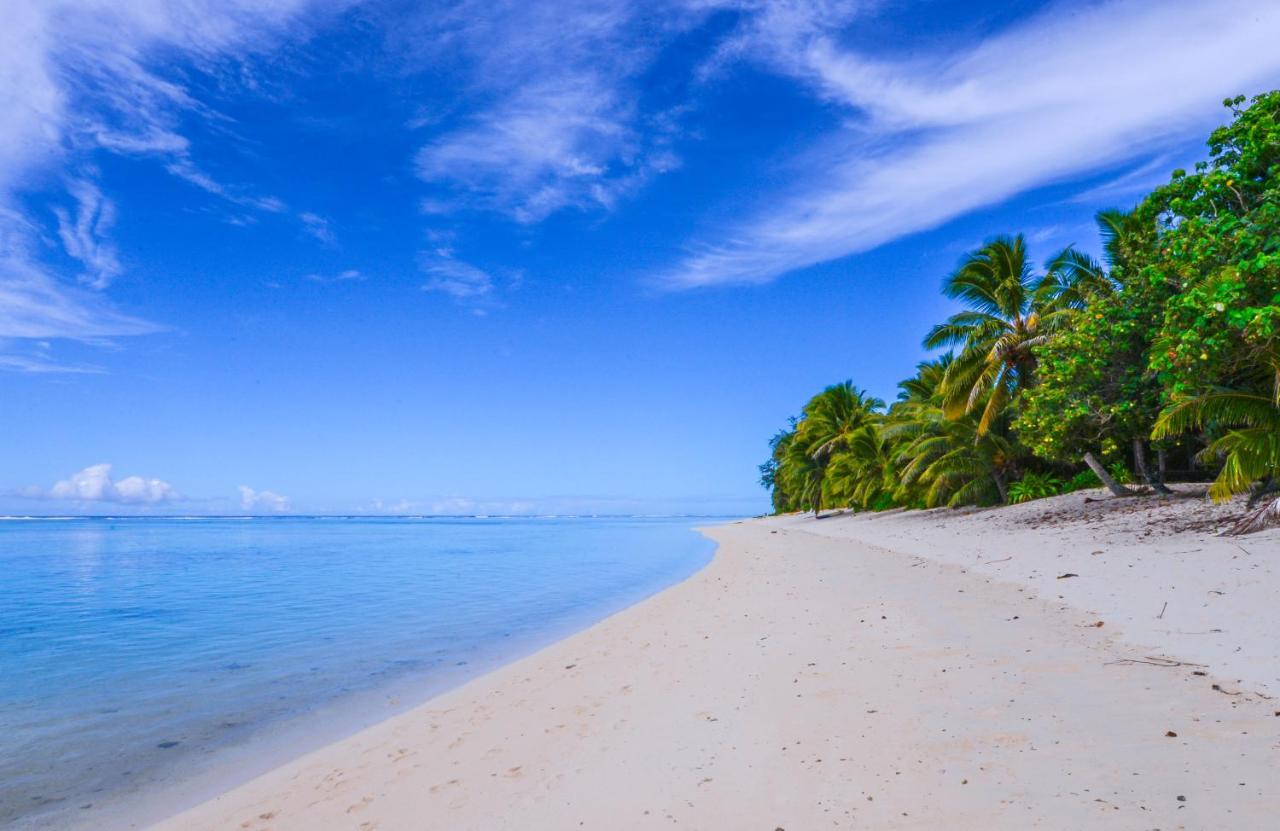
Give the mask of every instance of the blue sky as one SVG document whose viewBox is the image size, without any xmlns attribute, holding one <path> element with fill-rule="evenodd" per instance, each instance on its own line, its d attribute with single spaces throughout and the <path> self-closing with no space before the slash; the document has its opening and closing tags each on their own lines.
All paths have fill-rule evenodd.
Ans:
<svg viewBox="0 0 1280 831">
<path fill-rule="evenodd" d="M 1204 136 L 1225 117 L 1221 99 L 1280 86 L 1280 5 L 1264 0 L 961 3 L 702 0 L 411 3 L 344 0 L 9 0 L 0 45 L 0 420 L 5 439 L 0 512 L 15 514 L 161 512 L 753 512 L 768 504 L 755 479 L 769 436 L 821 386 L 847 378 L 887 399 L 921 357 L 920 335 L 950 310 L 936 288 L 963 252 L 997 233 L 1025 231 L 1040 258 L 1067 244 L 1097 248 L 1090 217 L 1098 208 L 1128 205 L 1172 170 L 1202 157 Z"/>
</svg>

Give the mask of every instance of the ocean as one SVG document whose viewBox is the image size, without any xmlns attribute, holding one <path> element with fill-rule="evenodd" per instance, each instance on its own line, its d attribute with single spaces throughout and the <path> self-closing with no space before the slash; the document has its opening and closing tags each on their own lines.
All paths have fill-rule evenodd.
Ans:
<svg viewBox="0 0 1280 831">
<path fill-rule="evenodd" d="M 0 520 L 0 826 L 18 828 L 111 827 L 125 817 L 163 810 L 160 794 L 172 792 L 188 800 L 208 796 L 298 754 L 358 730 L 582 628 L 690 575 L 709 561 L 714 545 L 691 529 L 716 520 L 692 518 L 57 518 Z"/>
</svg>

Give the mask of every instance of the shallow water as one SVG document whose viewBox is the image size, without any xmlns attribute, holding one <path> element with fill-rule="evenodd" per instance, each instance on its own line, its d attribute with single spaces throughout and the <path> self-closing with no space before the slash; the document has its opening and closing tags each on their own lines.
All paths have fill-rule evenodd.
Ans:
<svg viewBox="0 0 1280 831">
<path fill-rule="evenodd" d="M 0 521 L 0 826 L 59 827 L 87 819 L 112 799 L 157 788 L 210 765 L 210 760 L 319 710 L 391 695 L 419 699 L 579 629 L 689 575 L 707 562 L 714 545 L 690 529 L 701 521 L 689 518 L 351 519 L 324 518 L 188 519 L 128 519 Z"/>
</svg>

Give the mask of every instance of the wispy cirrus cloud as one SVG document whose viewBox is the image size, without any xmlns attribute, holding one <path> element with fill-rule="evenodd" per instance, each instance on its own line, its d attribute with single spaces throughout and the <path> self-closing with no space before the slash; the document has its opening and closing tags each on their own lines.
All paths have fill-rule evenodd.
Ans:
<svg viewBox="0 0 1280 831">
<path fill-rule="evenodd" d="M 0 126 L 0 337 L 98 339 L 145 334 L 162 328 L 116 310 L 100 292 L 124 272 L 110 233 L 118 211 L 85 161 L 100 152 L 155 159 L 169 173 L 240 208 L 277 214 L 287 208 L 281 200 L 219 181 L 195 161 L 190 140 L 180 130 L 183 118 L 222 119 L 192 95 L 176 74 L 168 78 L 155 68 L 161 55 L 213 73 L 221 62 L 237 62 L 270 44 L 299 11 L 317 4 L 308 0 L 173 0 L 14 0 L 6 5 L 0 33 L 0 108 L 6 115 Z M 57 225 L 51 230 L 22 198 L 24 192 L 41 186 L 59 168 L 77 168 L 83 173 L 69 178 L 65 193 L 72 205 L 57 200 L 48 210 Z M 51 262 L 45 241 L 50 229 L 81 270 L 73 282 Z M 16 358 L 1 365 L 13 368 L 23 362 Z"/>
<path fill-rule="evenodd" d="M 368 276 L 356 269 L 348 269 L 332 274 L 323 274 L 313 273 L 304 275 L 304 279 L 308 281 L 325 284 L 351 282 L 360 282 L 368 279 Z"/>
<path fill-rule="evenodd" d="M 337 245 L 337 237 L 332 227 L 332 223 L 328 219 L 313 212 L 301 212 L 298 217 L 305 232 L 324 245 L 332 247 Z"/>
<path fill-rule="evenodd" d="M 702 18 L 708 11 L 697 3 L 666 2 L 638 4 L 616 0 L 576 0 L 559 4 L 466 2 L 424 15 L 413 31 L 415 50 L 423 60 L 462 60 L 466 93 L 480 103 L 459 123 L 424 144 L 415 158 L 418 175 L 438 190 L 423 203 L 429 212 L 446 213 L 465 207 L 499 211 L 522 223 L 534 223 L 564 208 L 607 207 L 653 175 L 673 169 L 680 163 L 671 148 L 673 125 L 670 112 L 640 106 L 639 78 L 667 39 Z"/>
<path fill-rule="evenodd" d="M 422 261 L 421 268 L 428 278 L 422 288 L 427 291 L 440 292 L 459 300 L 474 300 L 488 296 L 493 292 L 496 282 L 491 274 L 471 264 L 448 257 L 431 256 Z"/>
<path fill-rule="evenodd" d="M 106 288 L 122 271 L 117 251 L 108 238 L 116 217 L 115 206 L 92 181 L 82 179 L 70 183 L 68 190 L 77 202 L 74 212 L 60 206 L 52 208 L 58 220 L 58 233 L 67 254 L 82 263 L 85 269 L 80 280 L 95 289 Z"/>
<path fill-rule="evenodd" d="M 799 164 L 799 184 L 784 194 L 773 194 L 744 222 L 701 234 L 687 257 L 660 280 L 675 288 L 766 282 L 785 273 L 866 250 L 1034 188 L 1118 164 L 1197 134 L 1213 122 L 1222 98 L 1280 80 L 1280 54 L 1272 42 L 1280 26 L 1280 6 L 1263 0 L 1116 0 L 1082 7 L 1061 3 L 970 48 L 901 60 L 871 57 L 842 46 L 838 32 L 789 17 L 780 28 L 757 27 L 735 44 L 733 56 L 758 60 L 802 82 L 829 103 L 848 112 L 846 127 L 821 141 Z"/>
</svg>

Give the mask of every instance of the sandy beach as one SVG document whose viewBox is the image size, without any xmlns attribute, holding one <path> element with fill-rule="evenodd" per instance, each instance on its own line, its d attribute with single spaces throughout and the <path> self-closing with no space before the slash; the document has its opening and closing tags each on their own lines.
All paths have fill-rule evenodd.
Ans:
<svg viewBox="0 0 1280 831">
<path fill-rule="evenodd" d="M 1280 697 L 1276 558 L 1280 556 L 1280 531 L 1231 540 L 1213 535 L 1229 511 L 1193 498 L 1086 502 L 1080 493 L 999 510 L 763 519 L 707 529 L 720 546 L 713 563 L 693 577 L 585 631 L 345 740 L 308 755 L 156 826 L 162 829 L 324 830 L 644 828 L 749 829 L 877 828 L 960 829 L 1264 829 L 1276 827 L 1280 792 Z"/>
</svg>

